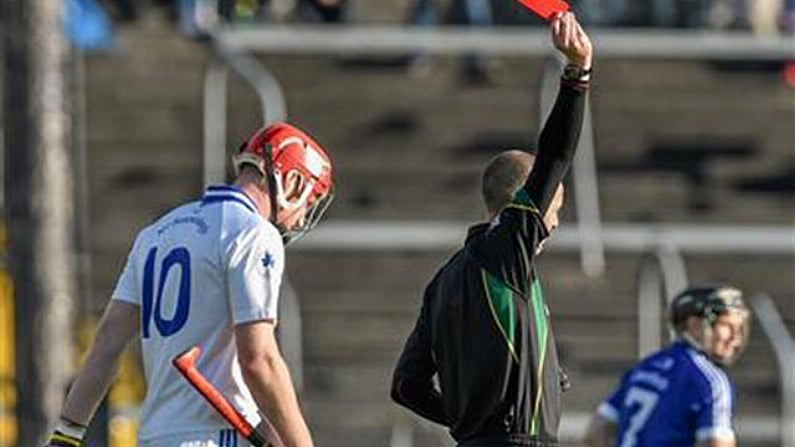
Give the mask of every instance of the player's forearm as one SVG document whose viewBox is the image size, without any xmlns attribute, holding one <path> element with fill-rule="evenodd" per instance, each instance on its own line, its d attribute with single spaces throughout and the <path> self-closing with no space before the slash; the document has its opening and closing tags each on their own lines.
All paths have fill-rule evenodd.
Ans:
<svg viewBox="0 0 795 447">
<path fill-rule="evenodd" d="M 83 425 L 87 425 L 104 395 L 107 391 L 115 375 L 117 359 L 138 329 L 138 305 L 111 300 L 99 324 L 93 345 L 90 350 L 85 363 L 76 377 L 68 394 L 62 412 L 62 416 L 71 421 Z"/>
<path fill-rule="evenodd" d="M 584 86 L 562 81 L 555 104 L 544 126 L 539 139 L 537 156 L 532 170 L 526 183 L 526 188 L 533 202 L 544 215 L 554 195 L 558 185 L 563 179 L 574 157 L 579 138 L 583 120 L 587 90 Z"/>
<path fill-rule="evenodd" d="M 248 365 L 242 365 L 245 379 L 259 408 L 269 420 L 280 437 L 285 447 L 309 447 L 313 445 L 309 430 L 301 414 L 296 395 L 288 370 L 281 357 L 270 356 L 266 358 L 253 359 Z"/>
<path fill-rule="evenodd" d="M 116 368 L 115 364 L 119 353 L 111 350 L 92 349 L 85 363 L 77 375 L 66 398 L 61 415 L 68 420 L 87 427 L 99 404 L 106 393 L 115 375 Z"/>
</svg>

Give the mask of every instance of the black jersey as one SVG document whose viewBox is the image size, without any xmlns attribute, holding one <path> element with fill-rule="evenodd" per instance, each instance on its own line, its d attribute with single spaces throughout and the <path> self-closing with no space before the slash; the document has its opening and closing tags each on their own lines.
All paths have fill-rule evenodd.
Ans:
<svg viewBox="0 0 795 447">
<path fill-rule="evenodd" d="M 564 84 L 540 140 L 539 153 L 527 183 L 492 221 L 472 228 L 463 247 L 450 258 L 426 288 L 419 317 L 395 369 L 392 393 L 395 400 L 427 418 L 447 426 L 460 445 L 515 445 L 556 446 L 560 412 L 561 374 L 547 306 L 534 267 L 534 258 L 540 244 L 548 235 L 542 217 L 573 156 L 584 107 L 584 86 Z M 438 376 L 439 390 L 433 384 L 434 375 Z"/>
</svg>

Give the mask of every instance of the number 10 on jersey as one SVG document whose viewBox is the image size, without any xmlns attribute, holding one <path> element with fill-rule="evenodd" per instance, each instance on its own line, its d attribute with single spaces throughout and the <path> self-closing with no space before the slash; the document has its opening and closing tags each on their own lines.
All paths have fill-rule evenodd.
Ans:
<svg viewBox="0 0 795 447">
<path fill-rule="evenodd" d="M 157 247 L 152 247 L 148 253 L 144 268 L 142 294 L 142 325 L 141 330 L 142 338 L 149 338 L 151 334 L 151 324 L 153 320 L 157 332 L 163 337 L 168 337 L 178 332 L 184 325 L 188 319 L 191 290 L 191 268 L 189 251 L 184 247 L 172 248 L 157 266 Z M 181 268 L 173 273 L 178 274 L 177 291 L 175 310 L 170 318 L 164 316 L 163 308 L 164 302 L 173 302 L 173 300 L 164 299 L 164 291 L 169 274 L 176 266 Z"/>
</svg>

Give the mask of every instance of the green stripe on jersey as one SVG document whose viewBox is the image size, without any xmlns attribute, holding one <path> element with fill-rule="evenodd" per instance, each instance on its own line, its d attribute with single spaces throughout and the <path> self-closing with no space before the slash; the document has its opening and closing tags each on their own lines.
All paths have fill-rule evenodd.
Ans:
<svg viewBox="0 0 795 447">
<path fill-rule="evenodd" d="M 548 328 L 547 323 L 546 308 L 541 287 L 539 280 L 535 278 L 532 285 L 531 292 L 531 296 L 537 336 L 539 353 L 539 359 L 537 369 L 537 378 L 536 382 L 537 388 L 530 433 L 532 435 L 538 435 L 539 425 L 540 408 L 543 391 L 543 373 L 547 348 Z"/>
<path fill-rule="evenodd" d="M 524 187 L 523 187 L 516 191 L 511 204 L 520 206 L 528 208 L 537 213 L 539 212 L 536 206 L 531 199 L 528 193 Z"/>
<path fill-rule="evenodd" d="M 515 334 L 516 314 L 515 305 L 513 301 L 513 292 L 504 282 L 490 274 L 485 269 L 481 269 L 481 273 L 484 289 L 492 316 L 506 343 L 509 351 L 515 361 L 518 363 L 518 359 L 515 349 L 514 338 Z"/>
</svg>

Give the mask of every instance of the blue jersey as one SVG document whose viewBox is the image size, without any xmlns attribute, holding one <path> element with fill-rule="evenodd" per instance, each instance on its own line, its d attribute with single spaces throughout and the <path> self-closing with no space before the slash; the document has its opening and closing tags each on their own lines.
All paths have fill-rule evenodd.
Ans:
<svg viewBox="0 0 795 447">
<path fill-rule="evenodd" d="M 733 440 L 732 417 L 734 396 L 732 386 L 725 372 L 703 354 L 680 340 L 649 356 L 624 374 L 617 390 L 599 407 L 598 412 L 601 416 L 618 424 L 616 447 L 693 447 L 697 442 L 712 439 Z"/>
</svg>

